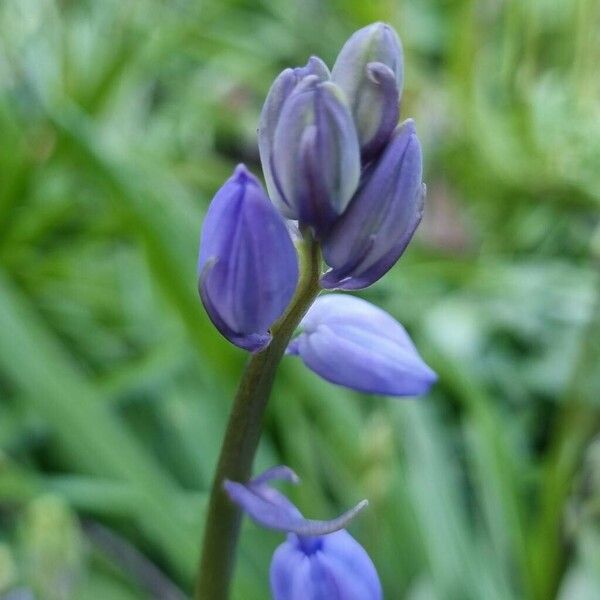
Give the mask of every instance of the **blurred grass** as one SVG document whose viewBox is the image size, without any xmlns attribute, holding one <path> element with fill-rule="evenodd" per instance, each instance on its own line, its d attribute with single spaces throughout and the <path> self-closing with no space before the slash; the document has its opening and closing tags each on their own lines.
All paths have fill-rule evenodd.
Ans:
<svg viewBox="0 0 600 600">
<path fill-rule="evenodd" d="M 277 381 L 257 467 L 283 462 L 301 472 L 304 484 L 290 493 L 308 515 L 328 517 L 363 497 L 372 499 L 370 511 L 351 528 L 374 557 L 388 597 L 412 600 L 525 599 L 591 600 L 600 597 L 600 442 L 598 437 L 600 417 L 600 76 L 600 5 L 593 0 L 481 1 L 227 1 L 2 0 L 0 10 L 0 594 L 30 589 L 40 598 L 174 598 L 189 592 L 202 525 L 202 510 L 229 404 L 244 357 L 215 334 L 196 299 L 195 264 L 199 226 L 209 199 L 237 161 L 259 172 L 255 130 L 260 106 L 274 76 L 287 65 L 303 64 L 313 52 L 332 64 L 338 47 L 353 30 L 373 20 L 389 20 L 402 35 L 407 60 L 403 115 L 415 117 L 424 144 L 429 194 L 426 216 L 415 243 L 390 275 L 364 294 L 404 322 L 441 379 L 429 398 L 404 402 L 361 396 L 318 380 L 292 359 L 286 359 Z M 269 555 L 281 538 L 246 523 L 234 596 L 241 600 L 266 598 Z"/>
</svg>

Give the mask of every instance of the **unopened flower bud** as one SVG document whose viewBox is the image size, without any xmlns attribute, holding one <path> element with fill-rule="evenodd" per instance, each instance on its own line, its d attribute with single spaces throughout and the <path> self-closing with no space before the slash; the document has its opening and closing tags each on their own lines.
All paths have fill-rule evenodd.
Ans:
<svg viewBox="0 0 600 600">
<path fill-rule="evenodd" d="M 328 81 L 322 82 L 315 76 L 309 76 L 302 81 L 284 103 L 276 128 L 273 142 L 272 173 L 278 192 L 273 199 L 285 217 L 299 221 L 300 226 L 311 226 L 320 237 L 345 210 L 357 187 L 360 174 L 360 156 L 356 130 L 343 92 L 334 84 Z"/>
<path fill-rule="evenodd" d="M 272 164 L 273 146 L 275 131 L 284 103 L 300 82 L 309 76 L 316 76 L 319 81 L 324 81 L 330 79 L 330 73 L 328 68 L 320 58 L 312 56 L 304 67 L 288 68 L 281 72 L 271 86 L 261 112 L 258 130 L 258 146 L 265 179 L 269 195 L 277 204 L 281 205 L 282 200 L 274 181 Z"/>
<path fill-rule="evenodd" d="M 438 377 L 419 355 L 414 345 L 402 325 L 386 312 L 362 299 L 344 294 L 328 294 L 317 299 L 300 324 L 301 333 L 289 344 L 288 353 L 299 355 L 306 366 L 328 381 L 363 392 L 394 396 L 415 396 L 425 394 Z"/>
<path fill-rule="evenodd" d="M 260 183 L 243 165 L 239 165 L 232 176 L 216 194 L 209 208 L 203 225 L 198 266 L 200 296 L 210 318 L 219 331 L 235 345 L 253 352 L 263 349 L 270 341 L 269 327 L 281 316 L 291 300 L 298 281 L 298 265 L 296 252 L 284 221 L 266 195 Z"/>
<path fill-rule="evenodd" d="M 349 290 L 367 287 L 384 275 L 397 261 L 410 241 L 422 217 L 425 191 L 422 181 L 422 153 L 412 120 L 408 120 L 397 128 L 382 154 L 364 173 L 359 189 L 348 208 L 323 241 L 323 253 L 326 263 L 333 268 L 322 277 L 322 286 L 329 289 L 337 288 Z"/>
<path fill-rule="evenodd" d="M 403 55 L 400 40 L 392 27 L 383 23 L 374 23 L 355 32 L 344 45 L 338 56 L 332 71 L 332 80 L 343 89 L 348 99 L 358 132 L 363 162 L 367 162 L 377 156 L 386 143 L 397 124 L 399 116 L 399 104 L 403 81 Z"/>
</svg>

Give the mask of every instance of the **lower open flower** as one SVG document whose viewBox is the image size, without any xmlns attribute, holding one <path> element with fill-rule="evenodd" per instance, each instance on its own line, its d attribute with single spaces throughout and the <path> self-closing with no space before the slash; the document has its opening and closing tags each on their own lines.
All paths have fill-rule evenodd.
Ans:
<svg viewBox="0 0 600 600">
<path fill-rule="evenodd" d="M 239 505 L 254 521 L 265 527 L 289 533 L 287 540 L 279 546 L 273 557 L 270 572 L 271 589 L 274 600 L 382 600 L 382 590 L 376 570 L 366 551 L 344 528 L 368 503 L 364 500 L 338 518 L 328 521 L 320 521 L 305 519 L 295 505 L 267 483 L 277 479 L 297 483 L 299 479 L 291 469 L 281 466 L 269 470 L 246 484 L 226 480 L 224 487 L 232 501 Z"/>
</svg>

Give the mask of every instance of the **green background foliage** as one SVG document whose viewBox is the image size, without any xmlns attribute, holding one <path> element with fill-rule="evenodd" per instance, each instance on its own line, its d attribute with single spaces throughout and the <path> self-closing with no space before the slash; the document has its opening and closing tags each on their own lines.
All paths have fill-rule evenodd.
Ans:
<svg viewBox="0 0 600 600">
<path fill-rule="evenodd" d="M 0 0 L 0 593 L 31 590 L 41 600 L 179 598 L 189 594 L 197 557 L 206 496 L 228 410 L 245 356 L 215 333 L 197 299 L 195 269 L 199 227 L 209 199 L 239 161 L 260 173 L 255 131 L 261 105 L 272 79 L 286 66 L 304 64 L 310 54 L 318 54 L 331 65 L 341 44 L 355 29 L 375 20 L 389 21 L 398 29 L 406 50 L 406 84 L 401 114 L 415 118 L 424 147 L 429 195 L 425 218 L 415 242 L 387 277 L 362 294 L 404 322 L 441 381 L 420 401 L 368 397 L 324 383 L 291 357 L 284 360 L 268 412 L 257 468 L 285 462 L 302 475 L 302 485 L 289 492 L 307 516 L 329 518 L 366 496 L 372 506 L 350 529 L 373 556 L 389 600 L 590 600 L 600 598 L 600 281 L 598 271 L 600 256 L 600 4 L 594 0 L 204 0 Z M 268 595 L 268 562 L 281 537 L 245 522 L 234 595 L 237 600 L 264 600 Z"/>
</svg>

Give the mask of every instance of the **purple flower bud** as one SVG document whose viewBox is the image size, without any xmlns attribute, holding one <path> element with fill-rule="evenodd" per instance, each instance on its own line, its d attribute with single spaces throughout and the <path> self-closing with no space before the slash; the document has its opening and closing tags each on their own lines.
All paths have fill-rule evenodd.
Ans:
<svg viewBox="0 0 600 600">
<path fill-rule="evenodd" d="M 306 366 L 328 381 L 363 392 L 395 396 L 413 396 L 425 394 L 437 378 L 429 366 L 423 361 L 402 325 L 386 312 L 362 299 L 344 294 L 330 294 L 317 299 L 300 324 L 301 333 L 289 344 L 288 353 L 300 356 Z"/>
<path fill-rule="evenodd" d="M 287 218 L 297 220 L 302 225 L 312 226 L 318 235 L 324 234 L 338 216 L 344 212 L 357 187 L 360 174 L 360 159 L 357 135 L 343 92 L 334 84 L 328 81 L 320 82 L 317 76 L 309 76 L 302 81 L 284 103 L 276 128 L 273 141 L 272 174 L 278 193 L 273 199 Z"/>
<path fill-rule="evenodd" d="M 332 269 L 323 276 L 321 283 L 325 289 L 339 288 L 349 290 L 365 288 L 381 278 L 397 261 L 410 241 L 422 217 L 425 189 L 422 183 L 422 153 L 412 120 L 407 120 L 397 128 L 381 156 L 365 172 L 358 190 L 346 211 L 323 240 L 323 253 L 325 261 Z"/>
<path fill-rule="evenodd" d="M 269 91 L 261 112 L 258 130 L 258 142 L 263 171 L 269 195 L 280 207 L 283 201 L 274 182 L 272 160 L 275 131 L 284 103 L 300 82 L 309 76 L 316 76 L 319 81 L 325 81 L 330 79 L 330 73 L 328 68 L 320 58 L 312 56 L 304 67 L 290 68 L 285 69 L 274 81 Z"/>
<path fill-rule="evenodd" d="M 232 176 L 216 194 L 208 210 L 202 230 L 198 268 L 200 296 L 210 318 L 218 330 L 235 345 L 253 352 L 263 349 L 270 341 L 269 327 L 281 316 L 291 300 L 298 281 L 298 265 L 296 252 L 285 223 L 266 195 L 260 183 L 243 165 L 239 165 Z"/>
<path fill-rule="evenodd" d="M 342 88 L 349 101 L 358 132 L 363 160 L 365 163 L 378 155 L 386 143 L 397 124 L 399 116 L 399 104 L 403 81 L 403 54 L 400 40 L 392 27 L 383 23 L 374 23 L 355 32 L 344 45 L 338 56 L 332 71 L 332 80 Z"/>
<path fill-rule="evenodd" d="M 239 505 L 256 522 L 266 527 L 289 533 L 288 538 L 275 552 L 271 565 L 271 588 L 274 600 L 382 600 L 382 590 L 375 567 L 365 551 L 343 527 L 368 504 L 365 500 L 336 519 L 329 521 L 317 521 L 304 519 L 298 509 L 281 493 L 266 484 L 277 479 L 295 483 L 299 481 L 295 473 L 287 467 L 280 466 L 268 470 L 245 485 L 230 481 L 224 482 L 224 487 L 232 501 Z"/>
</svg>

